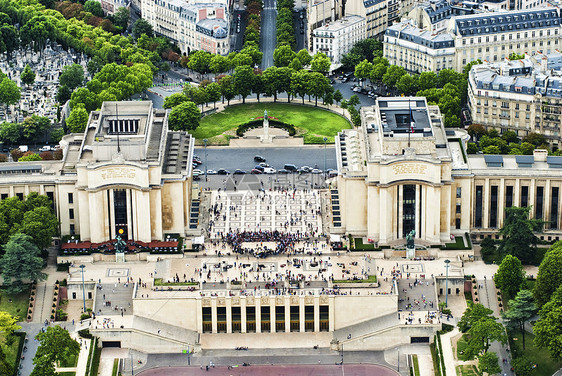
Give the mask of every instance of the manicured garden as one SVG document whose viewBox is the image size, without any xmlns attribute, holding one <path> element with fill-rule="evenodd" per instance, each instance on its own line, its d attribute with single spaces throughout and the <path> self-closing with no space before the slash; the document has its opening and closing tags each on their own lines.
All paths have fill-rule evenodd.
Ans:
<svg viewBox="0 0 562 376">
<path fill-rule="evenodd" d="M 223 144 L 227 142 L 229 137 L 235 137 L 238 125 L 246 123 L 256 118 L 263 117 L 264 109 L 268 111 L 268 116 L 273 117 L 284 123 L 293 124 L 297 129 L 297 136 L 303 136 L 305 143 L 323 143 L 323 138 L 327 137 L 329 143 L 333 143 L 335 135 L 343 129 L 351 128 L 351 124 L 343 117 L 332 112 L 319 108 L 294 104 L 270 102 L 229 106 L 224 111 L 209 115 L 202 119 L 198 128 L 191 133 L 200 141 L 205 138 L 209 140 L 209 144 Z"/>
<path fill-rule="evenodd" d="M 552 359 L 549 353 L 546 349 L 540 349 L 534 345 L 534 340 L 535 336 L 532 334 L 527 332 L 525 335 L 525 350 L 522 350 L 522 337 L 520 331 L 517 331 L 511 334 L 509 340 L 511 349 L 514 356 L 524 355 L 533 360 L 536 365 L 535 376 L 552 376 L 558 369 L 562 368 L 562 363 Z"/>
</svg>

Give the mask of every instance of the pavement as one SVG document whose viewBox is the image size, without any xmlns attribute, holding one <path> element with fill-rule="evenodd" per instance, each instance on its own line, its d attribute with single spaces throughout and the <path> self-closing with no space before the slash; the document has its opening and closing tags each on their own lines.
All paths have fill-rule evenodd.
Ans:
<svg viewBox="0 0 562 376">
<path fill-rule="evenodd" d="M 261 67 L 263 70 L 274 65 L 273 54 L 276 47 L 276 23 L 277 11 L 276 7 L 277 5 L 275 0 L 264 0 L 264 7 L 261 16 L 262 21 L 261 28 L 261 41 L 260 45 L 263 56 Z"/>
<path fill-rule="evenodd" d="M 204 147 L 196 147 L 194 152 L 203 162 L 198 168 L 204 171 L 209 169 L 216 170 L 223 168 L 228 169 L 231 173 L 238 169 L 242 169 L 249 173 L 258 163 L 253 160 L 254 156 L 259 155 L 263 156 L 270 165 L 277 170 L 283 168 L 285 164 L 293 164 L 299 167 L 306 165 L 312 168 L 316 167 L 322 170 L 329 169 L 337 169 L 337 164 L 336 159 L 335 146 L 332 144 L 325 147 L 322 145 L 313 145 L 301 147 L 264 147 L 262 146 L 250 148 L 220 147 L 215 147 L 207 146 L 206 151 Z M 303 176 L 313 177 L 313 174 L 303 174 Z M 277 178 L 284 174 L 273 174 Z M 288 174 L 287 176 L 299 175 L 297 174 Z M 220 176 L 223 180 L 226 176 Z"/>
</svg>

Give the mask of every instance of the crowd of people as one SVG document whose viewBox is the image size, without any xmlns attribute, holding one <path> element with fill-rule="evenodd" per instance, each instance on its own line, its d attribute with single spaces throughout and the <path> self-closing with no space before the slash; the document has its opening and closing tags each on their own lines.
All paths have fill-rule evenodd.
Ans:
<svg viewBox="0 0 562 376">
<path fill-rule="evenodd" d="M 278 231 L 260 231 L 229 232 L 225 235 L 224 240 L 231 248 L 233 252 L 241 254 L 250 254 L 256 257 L 263 258 L 271 255 L 294 252 L 294 244 L 302 238 L 301 234 L 299 233 L 292 234 Z M 257 243 L 270 242 L 275 242 L 276 244 L 275 249 L 267 247 L 267 245 L 262 245 L 250 248 L 244 246 L 244 244 L 249 242 Z"/>
</svg>

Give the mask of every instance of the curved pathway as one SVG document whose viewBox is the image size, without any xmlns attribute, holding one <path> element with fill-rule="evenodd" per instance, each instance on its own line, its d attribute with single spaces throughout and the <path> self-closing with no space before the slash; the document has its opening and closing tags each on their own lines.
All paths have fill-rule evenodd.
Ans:
<svg viewBox="0 0 562 376">
<path fill-rule="evenodd" d="M 247 367 L 239 366 L 234 368 L 218 367 L 210 369 L 213 375 L 220 375 L 271 376 L 283 375 L 300 376 L 331 376 L 342 375 L 343 370 L 346 376 L 398 376 L 397 372 L 389 368 L 378 365 L 352 364 L 347 364 L 342 367 L 338 365 L 290 365 L 268 366 L 251 366 Z M 209 374 L 204 368 L 194 367 L 163 367 L 140 372 L 136 376 L 167 376 L 204 375 Z"/>
</svg>

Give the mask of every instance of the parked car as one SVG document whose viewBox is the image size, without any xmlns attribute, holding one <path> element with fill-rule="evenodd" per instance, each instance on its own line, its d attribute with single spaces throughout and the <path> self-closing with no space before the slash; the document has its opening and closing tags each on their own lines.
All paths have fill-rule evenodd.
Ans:
<svg viewBox="0 0 562 376">
<path fill-rule="evenodd" d="M 312 169 L 311 172 L 313 174 L 321 174 L 322 172 L 322 170 L 315 168 L 316 169 Z"/>
<path fill-rule="evenodd" d="M 286 169 L 279 169 L 277 172 L 277 173 L 282 174 L 287 174 L 291 172 Z"/>
<path fill-rule="evenodd" d="M 275 174 L 276 172 L 277 171 L 273 168 L 269 167 L 265 167 L 263 172 L 266 174 Z"/>
<path fill-rule="evenodd" d="M 40 152 L 51 151 L 51 147 L 47 145 L 44 146 L 39 149 Z"/>
<path fill-rule="evenodd" d="M 218 175 L 229 175 L 230 173 L 229 171 L 223 168 L 220 168 L 217 172 Z"/>
<path fill-rule="evenodd" d="M 260 162 L 262 163 L 259 163 L 259 167 L 260 166 L 264 168 L 266 167 L 270 167 L 270 165 L 264 162 Z"/>
<path fill-rule="evenodd" d="M 238 175 L 246 174 L 248 172 L 244 171 L 246 170 L 236 169 L 233 174 Z"/>
<path fill-rule="evenodd" d="M 263 156 L 259 155 L 255 155 L 254 157 L 254 161 L 257 162 L 266 162 L 266 160 Z"/>
<path fill-rule="evenodd" d="M 308 166 L 304 165 L 306 166 L 302 166 L 301 169 L 305 170 L 305 172 L 311 172 L 312 170 L 312 168 Z"/>
<path fill-rule="evenodd" d="M 193 174 L 199 174 L 199 175 L 203 174 L 203 171 L 199 169 L 194 169 L 193 172 Z"/>
<path fill-rule="evenodd" d="M 292 172 L 297 171 L 297 169 L 298 169 L 296 165 L 292 164 L 285 164 L 284 166 L 284 170 L 285 169 Z"/>
<path fill-rule="evenodd" d="M 217 175 L 217 171 L 210 169 L 207 170 L 207 175 Z"/>
<path fill-rule="evenodd" d="M 253 168 L 259 170 L 261 172 L 263 172 L 264 168 L 263 166 L 257 165 Z"/>
<path fill-rule="evenodd" d="M 262 171 L 258 169 L 252 169 L 250 173 L 253 174 L 262 174 Z"/>
</svg>

